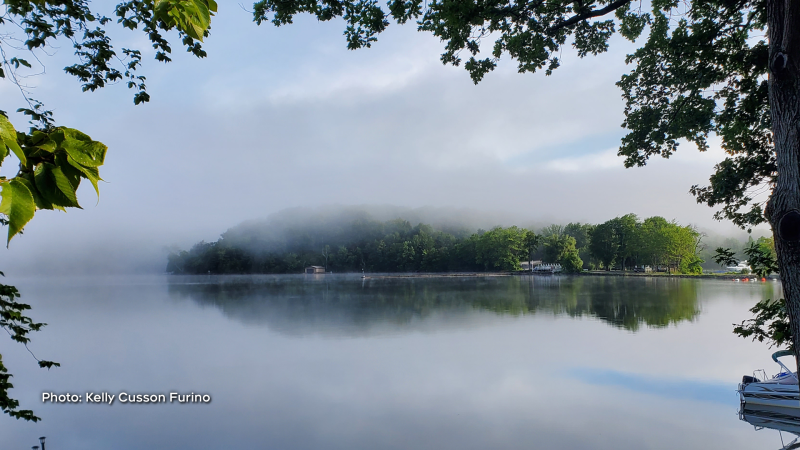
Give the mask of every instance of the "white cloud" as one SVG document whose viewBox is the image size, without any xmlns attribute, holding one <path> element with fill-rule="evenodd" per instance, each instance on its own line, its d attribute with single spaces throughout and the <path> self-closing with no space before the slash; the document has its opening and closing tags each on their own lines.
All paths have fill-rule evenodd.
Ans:
<svg viewBox="0 0 800 450">
<path fill-rule="evenodd" d="M 441 42 L 410 27 L 393 27 L 372 50 L 346 51 L 339 25 L 302 21 L 284 28 L 256 27 L 247 20 L 224 16 L 205 45 L 210 55 L 206 61 L 181 54 L 171 65 L 148 64 L 144 71 L 153 100 L 149 105 L 134 107 L 123 85 L 92 94 L 81 94 L 78 83 L 63 74 L 48 73 L 44 100 L 57 111 L 57 118 L 110 145 L 99 206 L 90 189 L 80 191 L 86 210 L 39 215 L 9 253 L 10 259 L 39 258 L 36 248 L 64 248 L 57 240 L 68 235 L 78 248 L 97 248 L 96 242 L 123 242 L 155 257 L 160 268 L 163 244 L 188 245 L 201 239 L 212 240 L 235 223 L 288 207 L 327 204 L 393 204 L 412 207 L 431 205 L 513 212 L 535 220 L 600 222 L 631 211 L 644 216 L 657 215 L 716 228 L 711 209 L 695 203 L 688 187 L 707 180 L 715 162 L 723 155 L 717 143 L 704 155 L 685 144 L 668 162 L 655 157 L 647 167 L 625 170 L 614 146 L 622 134 L 623 104 L 615 82 L 624 71 L 624 47 L 596 58 L 569 58 L 550 78 L 540 74 L 517 74 L 515 63 L 506 59 L 476 87 L 462 68 L 440 66 Z"/>
<path fill-rule="evenodd" d="M 612 148 L 596 153 L 576 157 L 562 158 L 555 159 L 548 161 L 543 165 L 543 169 L 550 171 L 563 172 L 592 172 L 601 171 L 609 169 L 621 169 L 623 166 L 623 158 L 617 155 L 618 148 Z"/>
</svg>

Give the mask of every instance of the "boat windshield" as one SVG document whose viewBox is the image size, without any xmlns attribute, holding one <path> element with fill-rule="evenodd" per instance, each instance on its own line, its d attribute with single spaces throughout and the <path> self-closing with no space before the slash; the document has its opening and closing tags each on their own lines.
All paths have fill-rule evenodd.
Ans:
<svg viewBox="0 0 800 450">
<path fill-rule="evenodd" d="M 780 373 L 774 378 L 778 378 L 784 376 L 791 376 L 796 382 L 800 382 L 796 373 L 790 369 L 779 360 L 780 357 L 787 356 L 794 356 L 794 353 L 790 350 L 783 350 L 776 352 L 772 355 L 772 359 L 778 364 L 779 364 L 785 373 Z"/>
</svg>

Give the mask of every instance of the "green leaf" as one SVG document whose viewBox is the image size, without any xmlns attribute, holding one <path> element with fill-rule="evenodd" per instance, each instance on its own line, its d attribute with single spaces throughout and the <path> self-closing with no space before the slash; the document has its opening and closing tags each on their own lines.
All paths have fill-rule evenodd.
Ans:
<svg viewBox="0 0 800 450">
<path fill-rule="evenodd" d="M 162 21 L 170 26 L 174 26 L 191 37 L 202 42 L 205 32 L 209 29 L 211 18 L 217 10 L 217 5 L 215 1 L 211 0 L 154 0 L 154 17 Z"/>
<path fill-rule="evenodd" d="M 98 181 L 102 181 L 102 178 L 100 178 L 98 169 L 95 167 L 87 167 L 83 166 L 67 155 L 67 160 L 69 165 L 70 165 L 82 173 L 84 177 L 88 179 L 91 183 L 94 188 L 99 200 L 99 192 Z"/>
<path fill-rule="evenodd" d="M 75 129 L 63 128 L 63 141 L 59 144 L 67 153 L 71 157 L 80 164 L 87 167 L 97 167 L 103 164 L 107 149 L 107 146 L 98 141 L 94 141 L 87 135 Z"/>
<path fill-rule="evenodd" d="M 20 160 L 23 166 L 27 164 L 27 161 L 25 156 L 17 141 L 16 131 L 6 116 L 0 114 L 0 140 L 4 144 L 3 146 L 11 149 Z M 8 154 L 6 149 L 0 151 L 4 153 L 3 158 Z M 0 161 L 2 161 L 1 157 Z"/>
<path fill-rule="evenodd" d="M 15 178 L 17 179 L 24 184 L 25 184 L 33 196 L 36 207 L 39 209 L 54 210 L 54 205 L 42 197 L 35 185 L 35 182 L 31 173 L 26 173 Z"/>
<path fill-rule="evenodd" d="M 45 200 L 51 203 L 55 207 L 74 207 L 81 208 L 77 201 L 76 192 L 77 186 L 74 186 L 60 168 L 49 163 L 45 163 L 38 166 L 35 172 L 34 178 L 35 184 L 41 195 Z"/>
<path fill-rule="evenodd" d="M 30 68 L 32 67 L 30 63 L 23 59 L 22 59 L 14 57 L 9 60 L 10 64 L 15 66 L 15 70 L 17 67 L 18 69 L 20 65 Z"/>
<path fill-rule="evenodd" d="M 17 178 L 3 184 L 1 193 L 2 199 L 0 202 L 0 213 L 5 214 L 8 218 L 8 229 L 7 246 L 10 241 L 30 220 L 33 216 L 35 211 L 35 205 L 33 197 L 30 191 L 26 185 Z"/>
<path fill-rule="evenodd" d="M 10 214 L 12 198 L 12 191 L 10 187 L 6 192 L 6 186 L 8 186 L 8 183 L 2 183 L 0 186 L 2 186 L 2 190 L 0 190 L 0 214 L 3 214 L 7 216 Z"/>
<path fill-rule="evenodd" d="M 2 165 L 2 163 L 9 153 L 9 150 L 2 140 L 0 140 L 0 165 Z"/>
<path fill-rule="evenodd" d="M 69 182 L 73 189 L 73 190 L 77 190 L 78 187 L 82 178 L 84 178 L 82 172 L 74 168 L 68 161 L 70 157 L 62 151 L 56 154 L 54 161 L 55 166 L 60 170 Z"/>
<path fill-rule="evenodd" d="M 70 179 L 70 177 L 66 176 L 60 167 L 53 167 L 52 171 L 56 184 L 63 195 L 68 198 L 73 205 L 61 205 L 64 206 L 72 206 L 80 208 L 78 204 L 76 193 L 79 181 L 79 178 L 75 179 Z"/>
<path fill-rule="evenodd" d="M 31 134 L 31 143 L 35 148 L 40 149 L 49 153 L 53 153 L 57 148 L 57 144 L 47 133 L 37 130 Z"/>
</svg>

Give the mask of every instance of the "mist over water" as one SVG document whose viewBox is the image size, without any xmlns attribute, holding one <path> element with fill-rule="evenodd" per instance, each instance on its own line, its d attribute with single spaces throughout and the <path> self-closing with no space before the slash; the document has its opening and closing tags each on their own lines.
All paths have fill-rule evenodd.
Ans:
<svg viewBox="0 0 800 450">
<path fill-rule="evenodd" d="M 623 449 L 656 448 L 764 448 L 780 439 L 738 420 L 735 386 L 741 376 L 769 363 L 765 347 L 733 336 L 731 328 L 758 299 L 779 294 L 773 284 L 745 284 L 710 280 L 565 277 L 491 277 L 396 279 L 340 275 L 311 277 L 299 276 L 71 277 L 19 281 L 25 299 L 34 305 L 35 318 L 49 323 L 30 346 L 38 355 L 62 362 L 62 368 L 41 371 L 23 348 L 11 347 L 3 359 L 16 375 L 13 394 L 45 420 L 37 424 L 4 421 L 0 426 L 3 447 L 24 448 L 41 435 L 48 436 L 48 448 L 218 448 L 241 447 L 314 449 L 429 448 L 519 448 L 523 447 Z M 42 391 L 85 393 L 201 393 L 213 396 L 209 404 L 40 404 Z"/>
<path fill-rule="evenodd" d="M 96 230 L 93 215 L 99 213 L 89 209 L 68 214 L 49 211 L 39 212 L 41 219 L 32 221 L 0 256 L 0 268 L 10 279 L 29 276 L 140 274 L 156 274 L 165 272 L 168 254 L 178 249 L 188 249 L 199 241 L 212 242 L 224 235 L 234 241 L 238 235 L 247 239 L 257 235 L 261 240 L 271 237 L 286 239 L 305 230 L 318 230 L 322 222 L 331 231 L 360 218 L 370 220 L 385 221 L 401 218 L 415 226 L 420 223 L 429 224 L 438 229 L 460 236 L 499 226 L 516 226 L 537 230 L 553 223 L 566 224 L 567 220 L 547 219 L 551 211 L 521 209 L 516 211 L 447 207 L 424 207 L 414 208 L 389 205 L 329 205 L 312 208 L 296 207 L 257 217 L 251 217 L 238 223 L 233 222 L 200 234 L 194 226 L 143 216 L 141 221 Z M 739 243 L 746 241 L 748 235 L 740 230 L 732 229 L 723 234 L 701 228 L 705 235 L 703 241 L 709 248 L 732 245 L 726 238 Z M 756 230 L 754 237 L 765 234 Z M 600 222 L 613 218 L 605 216 Z"/>
<path fill-rule="evenodd" d="M 402 218 L 415 224 L 427 222 L 443 229 L 469 233 L 498 226 L 518 225 L 536 228 L 548 225 L 534 214 L 447 207 L 425 207 L 413 208 L 389 205 L 328 205 L 315 208 L 292 208 L 259 217 L 254 213 L 240 223 L 232 221 L 203 233 L 197 233 L 196 228 L 180 221 L 170 222 L 144 215 L 141 222 L 121 224 L 97 231 L 91 215 L 99 211 L 89 211 L 89 217 L 82 216 L 86 211 L 66 215 L 62 213 L 40 212 L 42 220 L 34 220 L 25 228 L 25 234 L 16 238 L 0 259 L 3 271 L 9 276 L 21 277 L 35 275 L 66 275 L 155 274 L 164 272 L 169 252 L 179 248 L 187 249 L 199 241 L 215 241 L 224 233 L 234 235 L 250 232 L 268 233 L 271 227 L 278 225 L 281 232 L 304 228 L 324 217 L 328 224 L 333 227 L 359 217 L 365 217 L 383 221 Z M 76 223 L 84 223 L 85 228 L 71 229 Z M 64 234 L 63 227 L 70 229 L 69 234 Z M 150 222 L 155 218 L 157 226 Z"/>
<path fill-rule="evenodd" d="M 769 363 L 765 346 L 736 338 L 730 330 L 757 300 L 778 295 L 775 285 L 735 285 L 717 281 L 554 278 L 370 279 L 344 275 L 322 277 L 164 277 L 169 251 L 256 230 L 281 220 L 286 229 L 301 229 L 308 218 L 364 213 L 382 221 L 399 218 L 461 233 L 510 225 L 536 229 L 552 223 L 597 223 L 628 213 L 698 225 L 717 246 L 714 233 L 746 240 L 739 229 L 712 220 L 713 209 L 695 203 L 688 187 L 706 183 L 714 165 L 726 156 L 715 138 L 703 154 L 685 143 L 668 161 L 653 159 L 646 167 L 626 170 L 618 156 L 624 105 L 615 83 L 629 69 L 623 61 L 634 45 L 618 38 L 607 53 L 584 60 L 567 51 L 555 76 L 519 75 L 513 62 L 505 61 L 476 87 L 462 69 L 440 65 L 441 42 L 410 27 L 390 27 L 371 50 L 347 51 L 340 22 L 299 17 L 292 27 L 256 27 L 242 7 L 221 4 L 202 62 L 176 52 L 172 65 L 154 64 L 152 48 L 126 32 L 111 35 L 119 47 L 142 47 L 151 104 L 134 107 L 123 84 L 89 94 L 58 68 L 71 64 L 68 43 L 49 60 L 46 77 L 29 79 L 60 125 L 78 128 L 109 146 L 98 200 L 87 182 L 77 192 L 83 211 L 40 211 L 0 257 L 3 282 L 18 286 L 35 319 L 49 324 L 30 345 L 37 356 L 62 362 L 59 369 L 41 370 L 21 345 L 2 347 L 3 361 L 15 375 L 13 396 L 45 418 L 39 425 L 0 418 L 0 448 L 29 448 L 44 434 L 50 448 L 107 448 L 456 449 L 581 448 L 613 449 L 778 448 L 778 438 L 736 421 L 734 385 L 740 376 Z M 41 392 L 209 393 L 211 404 L 157 405 L 41 405 Z M 17 129 L 27 129 L 26 117 L 10 113 Z M 11 176 L 17 171 L 11 156 L 0 175 Z"/>
</svg>

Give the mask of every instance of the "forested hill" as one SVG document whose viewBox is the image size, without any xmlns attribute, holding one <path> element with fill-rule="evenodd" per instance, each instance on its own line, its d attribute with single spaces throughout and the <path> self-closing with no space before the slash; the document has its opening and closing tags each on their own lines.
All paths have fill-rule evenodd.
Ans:
<svg viewBox="0 0 800 450">
<path fill-rule="evenodd" d="M 329 272 L 442 272 L 465 271 L 510 271 L 519 269 L 521 261 L 535 259 L 562 265 L 567 272 L 577 272 L 584 269 L 617 268 L 630 269 L 637 265 L 650 265 L 680 272 L 701 273 L 703 260 L 697 255 L 703 249 L 700 232 L 657 216 L 641 220 L 632 213 L 597 225 L 574 223 L 548 226 L 535 231 L 518 227 L 496 227 L 489 230 L 475 229 L 442 216 L 435 225 L 410 221 L 403 218 L 380 220 L 361 208 L 319 210 L 295 209 L 274 214 L 265 220 L 245 222 L 226 231 L 217 242 L 200 242 L 187 251 L 176 251 L 169 254 L 167 271 L 173 273 L 204 274 L 209 273 L 302 273 L 304 267 L 312 265 L 323 266 Z"/>
<path fill-rule="evenodd" d="M 451 251 L 457 242 L 462 241 L 474 231 L 462 226 L 452 225 L 434 226 L 423 224 L 412 226 L 408 220 L 396 219 L 383 221 L 375 219 L 365 211 L 354 208 L 335 211 L 290 210 L 275 214 L 263 221 L 247 221 L 225 232 L 217 242 L 196 244 L 189 252 L 172 253 L 169 257 L 168 272 L 183 273 L 299 273 L 308 265 L 327 265 L 328 270 L 337 272 L 369 270 L 394 271 L 439 271 L 457 268 L 451 265 Z M 477 270 L 477 264 L 471 264 L 463 269 Z"/>
</svg>

